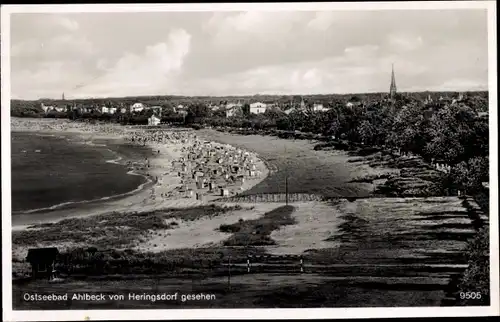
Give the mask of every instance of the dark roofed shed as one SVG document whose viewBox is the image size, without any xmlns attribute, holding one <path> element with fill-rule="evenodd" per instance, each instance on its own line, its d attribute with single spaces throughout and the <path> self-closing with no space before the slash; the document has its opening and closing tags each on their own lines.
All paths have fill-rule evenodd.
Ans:
<svg viewBox="0 0 500 322">
<path fill-rule="evenodd" d="M 32 266 L 32 273 L 34 278 L 41 277 L 51 277 L 54 269 L 56 259 L 59 254 L 58 248 L 53 247 L 46 248 L 39 248 L 29 249 L 26 259 Z"/>
</svg>

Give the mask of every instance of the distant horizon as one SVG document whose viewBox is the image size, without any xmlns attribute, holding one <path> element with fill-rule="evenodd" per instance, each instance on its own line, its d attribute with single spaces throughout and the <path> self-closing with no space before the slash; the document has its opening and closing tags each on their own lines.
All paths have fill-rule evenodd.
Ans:
<svg viewBox="0 0 500 322">
<path fill-rule="evenodd" d="M 143 98 L 145 99 L 154 97 L 167 98 L 167 97 L 176 98 L 227 98 L 231 97 L 240 98 L 252 98 L 262 96 L 277 96 L 281 97 L 286 96 L 301 96 L 305 97 L 312 96 L 327 96 L 372 95 L 381 94 L 379 95 L 390 94 L 387 92 L 355 92 L 351 93 L 328 93 L 306 94 L 256 94 L 238 95 L 234 94 L 228 95 L 188 95 L 166 94 L 135 95 L 129 96 L 92 97 L 69 98 L 65 97 L 64 101 L 85 100 L 90 100 L 94 99 L 98 100 L 113 99 L 120 99 Z M 478 89 L 476 90 L 435 90 L 413 91 L 398 91 L 397 94 L 427 93 L 472 93 L 489 92 L 489 89 Z M 62 96 L 58 98 L 54 98 L 46 97 L 34 99 L 27 99 L 11 98 L 11 100 L 20 101 L 39 101 L 43 100 L 58 101 L 63 101 Z"/>
<path fill-rule="evenodd" d="M 76 99 L 133 96 L 159 96 L 151 93 L 169 92 L 181 96 L 223 96 L 279 95 L 308 92 L 312 95 L 334 92 L 341 94 L 389 92 L 392 63 L 394 67 L 397 87 L 401 92 L 486 90 L 488 86 L 488 50 L 487 15 L 485 9 L 443 9 L 437 10 L 411 9 L 359 11 L 318 10 L 314 11 L 200 11 L 142 12 L 14 13 L 10 16 L 11 28 L 10 58 L 11 72 L 11 95 L 12 99 L 31 100 L 60 97 L 64 91 L 67 99 Z"/>
</svg>

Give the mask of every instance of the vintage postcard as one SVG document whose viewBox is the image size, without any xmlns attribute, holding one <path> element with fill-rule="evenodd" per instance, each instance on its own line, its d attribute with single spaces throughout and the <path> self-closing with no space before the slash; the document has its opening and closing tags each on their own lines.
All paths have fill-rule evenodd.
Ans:
<svg viewBox="0 0 500 322">
<path fill-rule="evenodd" d="M 487 316 L 499 314 L 496 3 L 492 1 L 443 1 L 435 2 L 355 2 L 343 3 L 6 5 L 1 7 L 2 99 L 2 131 L 3 319 L 9 321 L 225 318 L 333 318 Z"/>
</svg>

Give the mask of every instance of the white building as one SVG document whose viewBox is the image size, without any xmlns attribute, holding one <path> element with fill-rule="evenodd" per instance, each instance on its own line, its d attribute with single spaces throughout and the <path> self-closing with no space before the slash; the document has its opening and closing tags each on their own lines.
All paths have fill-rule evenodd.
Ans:
<svg viewBox="0 0 500 322">
<path fill-rule="evenodd" d="M 159 125 L 161 120 L 159 119 L 161 118 L 159 118 L 154 115 L 152 115 L 148 120 L 148 125 L 153 126 Z"/>
<path fill-rule="evenodd" d="M 350 101 L 346 103 L 346 107 L 350 107 L 351 108 L 355 106 L 360 106 L 361 104 L 361 102 L 354 102 Z"/>
<path fill-rule="evenodd" d="M 328 109 L 330 108 L 326 108 L 322 105 L 324 104 L 314 104 L 313 106 L 313 110 L 314 112 L 318 111 L 322 112 L 330 110 Z"/>
<path fill-rule="evenodd" d="M 220 105 L 210 103 L 208 106 L 208 108 L 212 111 L 217 111 L 222 108 L 220 107 L 222 106 L 218 106 Z"/>
<path fill-rule="evenodd" d="M 137 103 L 133 104 L 130 108 L 130 112 L 132 113 L 136 112 L 140 112 L 144 110 L 145 109 L 145 105 L 142 103 Z"/>
<path fill-rule="evenodd" d="M 255 103 L 251 103 L 250 106 L 250 113 L 253 114 L 262 114 L 266 112 L 267 106 L 265 103 L 257 102 Z"/>
<path fill-rule="evenodd" d="M 47 106 L 43 104 L 45 103 L 41 103 L 41 107 L 42 109 L 46 114 L 51 111 L 55 109 L 55 107 L 53 106 Z"/>
<path fill-rule="evenodd" d="M 103 106 L 101 111 L 102 111 L 103 114 L 115 114 L 117 110 L 117 108 L 115 107 L 109 107 Z"/>
</svg>

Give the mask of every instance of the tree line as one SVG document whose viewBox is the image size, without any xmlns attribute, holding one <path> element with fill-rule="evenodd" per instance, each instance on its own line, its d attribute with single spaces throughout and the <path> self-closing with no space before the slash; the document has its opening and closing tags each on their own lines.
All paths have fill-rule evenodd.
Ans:
<svg viewBox="0 0 500 322">
<path fill-rule="evenodd" d="M 479 117 L 479 113 L 488 110 L 488 97 L 486 92 L 466 93 L 464 100 L 454 102 L 450 99 L 438 100 L 442 93 L 424 93 L 399 94 L 396 101 L 389 101 L 379 94 L 333 96 L 317 95 L 313 99 L 303 96 L 291 97 L 275 97 L 277 104 L 262 114 L 251 114 L 248 101 L 236 109 L 232 116 L 227 117 L 223 98 L 211 98 L 203 97 L 193 98 L 177 97 L 176 100 L 165 101 L 163 97 L 151 97 L 142 102 L 158 103 L 161 108 L 161 122 L 182 126 L 200 127 L 205 126 L 252 129 L 256 131 L 275 130 L 308 132 L 356 144 L 385 147 L 419 155 L 428 161 L 444 163 L 452 166 L 452 177 L 465 190 L 475 190 L 488 178 L 489 130 L 487 118 Z M 113 114 L 105 114 L 94 111 L 83 114 L 71 107 L 83 103 L 79 100 L 68 104 L 65 112 L 52 111 L 45 114 L 38 101 L 11 101 L 11 115 L 25 117 L 45 117 L 68 118 L 73 120 L 86 119 L 113 122 L 124 124 L 147 124 L 153 110 L 144 110 L 137 113 L 121 112 L 119 107 L 135 102 L 137 98 L 123 98 L 125 99 L 90 100 L 91 104 L 103 104 L 108 107 L 118 107 L 117 112 Z M 321 100 L 328 111 L 313 111 L 313 104 Z M 182 115 L 175 110 L 177 104 L 184 102 L 188 108 Z M 212 110 L 207 102 L 212 102 L 218 100 L 222 108 Z M 357 103 L 351 106 L 345 104 L 346 100 Z M 287 113 L 283 112 L 292 107 L 294 108 Z M 288 104 L 283 101 L 287 98 Z"/>
<path fill-rule="evenodd" d="M 422 156 L 426 161 L 443 163 L 452 166 L 451 175 L 463 190 L 474 190 L 480 188 L 482 181 L 488 181 L 489 129 L 487 117 L 480 117 L 479 112 L 487 110 L 487 101 L 469 100 L 454 103 L 446 102 L 424 102 L 408 98 L 403 98 L 393 102 L 381 100 L 365 102 L 356 106 L 349 107 L 344 104 L 329 105 L 330 109 L 325 112 L 314 112 L 310 106 L 304 110 L 297 109 L 288 114 L 276 109 L 267 110 L 263 115 L 241 114 L 230 118 L 220 117 L 205 117 L 201 114 L 196 121 L 215 127 L 250 128 L 256 130 L 264 130 L 275 129 L 285 131 L 296 131 L 314 133 L 359 145 L 384 147 Z"/>
</svg>

